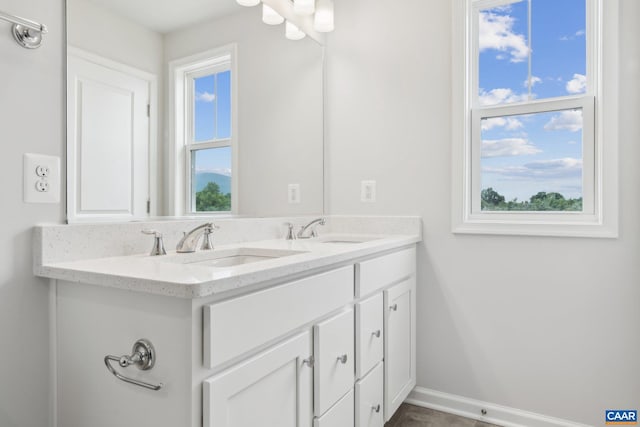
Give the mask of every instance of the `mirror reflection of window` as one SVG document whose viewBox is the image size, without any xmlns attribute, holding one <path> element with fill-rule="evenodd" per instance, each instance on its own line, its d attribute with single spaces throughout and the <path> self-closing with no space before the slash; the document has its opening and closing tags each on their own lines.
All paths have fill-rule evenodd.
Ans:
<svg viewBox="0 0 640 427">
<path fill-rule="evenodd" d="M 230 60 L 224 57 L 221 63 L 200 69 L 196 63 L 195 70 L 185 75 L 186 84 L 190 89 L 190 100 L 184 113 L 187 118 L 186 123 L 191 123 L 191 129 L 186 141 L 187 158 L 190 164 L 188 180 L 189 184 L 188 203 L 191 213 L 204 212 L 230 212 L 232 208 L 232 191 L 231 187 L 232 173 L 232 100 Z"/>
</svg>

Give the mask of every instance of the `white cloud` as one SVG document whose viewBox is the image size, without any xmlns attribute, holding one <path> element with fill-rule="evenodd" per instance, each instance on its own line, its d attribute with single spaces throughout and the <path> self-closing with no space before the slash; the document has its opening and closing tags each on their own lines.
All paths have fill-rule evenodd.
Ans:
<svg viewBox="0 0 640 427">
<path fill-rule="evenodd" d="M 498 89 L 493 89 L 488 92 L 482 89 L 480 90 L 479 99 L 480 105 L 484 106 L 501 104 L 508 103 L 520 102 L 528 100 L 528 94 L 518 94 L 511 89 L 507 88 L 496 88 Z M 533 93 L 531 97 L 535 97 Z"/>
<path fill-rule="evenodd" d="M 481 52 L 488 49 L 492 49 L 507 53 L 510 57 L 510 61 L 515 63 L 524 61 L 528 58 L 529 50 L 524 35 L 514 33 L 513 28 L 515 20 L 512 16 L 506 15 L 502 15 L 490 12 L 480 12 L 479 39 L 479 47 Z"/>
<path fill-rule="evenodd" d="M 586 76 L 581 74 L 574 74 L 572 79 L 566 83 L 566 88 L 567 92 L 574 94 L 580 93 L 584 93 L 586 90 Z"/>
<path fill-rule="evenodd" d="M 504 138 L 506 139 L 492 140 L 482 140 L 481 156 L 482 158 L 505 157 L 511 157 L 535 154 L 543 152 L 527 140 L 522 138 Z"/>
<path fill-rule="evenodd" d="M 586 32 L 584 29 L 582 29 L 575 32 L 575 33 L 570 35 L 566 35 L 559 37 L 559 40 L 562 41 L 566 41 L 573 40 L 578 37 L 582 37 L 585 36 Z"/>
<path fill-rule="evenodd" d="M 531 87 L 534 87 L 536 84 L 541 83 L 542 83 L 542 79 L 536 76 L 531 76 Z M 530 87 L 529 86 L 529 79 L 527 79 L 523 82 L 523 86 L 526 88 Z"/>
<path fill-rule="evenodd" d="M 214 101 L 216 97 L 215 94 L 207 92 L 198 92 L 200 93 L 196 93 L 196 101 L 200 101 L 208 103 L 210 103 Z"/>
<path fill-rule="evenodd" d="M 204 167 L 206 168 L 196 168 L 196 173 L 200 174 L 201 173 L 214 173 L 227 176 L 232 176 L 232 170 L 229 168 L 208 168 Z"/>
<path fill-rule="evenodd" d="M 544 130 L 549 131 L 562 131 L 567 130 L 571 132 L 577 132 L 582 130 L 583 124 L 582 110 L 569 110 L 567 111 L 563 111 L 551 118 L 544 126 Z"/>
<path fill-rule="evenodd" d="M 484 167 L 482 172 L 498 174 L 510 179 L 527 179 L 534 178 L 538 180 L 578 177 L 581 177 L 583 164 L 582 159 L 570 158 L 555 159 L 543 160 L 532 162 L 522 165 L 503 167 Z"/>
<path fill-rule="evenodd" d="M 491 118 L 483 119 L 481 123 L 481 131 L 487 131 L 498 127 L 502 127 L 508 130 L 515 130 L 519 129 L 523 127 L 523 123 L 519 120 L 511 117 L 503 118 L 505 117 L 495 117 Z"/>
</svg>

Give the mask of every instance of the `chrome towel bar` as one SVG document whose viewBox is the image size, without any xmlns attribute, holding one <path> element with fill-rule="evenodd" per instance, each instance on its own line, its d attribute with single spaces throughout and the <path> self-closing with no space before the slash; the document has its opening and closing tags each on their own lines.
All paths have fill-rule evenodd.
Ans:
<svg viewBox="0 0 640 427">
<path fill-rule="evenodd" d="M 40 47 L 42 42 L 42 35 L 47 33 L 47 28 L 45 25 L 23 18 L 5 13 L 0 11 L 0 19 L 4 20 L 13 24 L 12 29 L 12 33 L 15 40 L 24 48 L 33 49 Z"/>
<path fill-rule="evenodd" d="M 152 384 L 126 377 L 116 371 L 110 362 L 113 361 L 117 362 L 121 367 L 125 368 L 131 365 L 135 365 L 138 369 L 145 370 L 150 370 L 154 366 L 156 358 L 155 350 L 151 342 L 145 339 L 139 339 L 133 346 L 131 355 L 116 356 L 110 355 L 105 356 L 104 362 L 109 371 L 116 377 L 121 380 L 142 387 L 157 391 L 163 387 L 163 383 Z"/>
</svg>

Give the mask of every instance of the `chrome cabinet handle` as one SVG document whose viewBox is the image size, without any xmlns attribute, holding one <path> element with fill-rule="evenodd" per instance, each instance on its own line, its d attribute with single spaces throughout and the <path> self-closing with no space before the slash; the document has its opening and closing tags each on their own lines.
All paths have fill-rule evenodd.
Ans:
<svg viewBox="0 0 640 427">
<path fill-rule="evenodd" d="M 376 337 L 376 338 L 380 338 L 381 334 L 381 330 L 377 330 L 373 332 L 372 331 L 372 335 Z"/>
<path fill-rule="evenodd" d="M 104 362 L 109 371 L 117 378 L 123 381 L 145 388 L 157 391 L 161 389 L 164 385 L 163 383 L 155 384 L 148 383 L 131 378 L 126 377 L 116 371 L 110 362 L 113 361 L 117 362 L 121 367 L 126 368 L 131 365 L 135 365 L 139 370 L 149 370 L 153 368 L 156 358 L 155 350 L 151 342 L 145 339 L 139 339 L 133 346 L 131 355 L 116 356 L 108 355 L 104 357 Z"/>
<path fill-rule="evenodd" d="M 348 359 L 348 358 L 347 354 L 343 354 L 345 355 L 339 356 L 338 355 L 337 360 L 343 364 L 346 364 Z"/>
<path fill-rule="evenodd" d="M 314 365 L 314 363 L 315 361 L 313 356 L 311 356 L 308 358 L 303 360 L 302 363 L 304 366 L 305 364 L 312 368 Z"/>
<path fill-rule="evenodd" d="M 381 405 L 379 404 L 372 406 L 372 410 L 377 413 L 379 413 L 381 408 Z"/>
<path fill-rule="evenodd" d="M 397 303 L 395 304 L 394 304 L 389 307 L 391 309 L 389 310 L 396 311 L 397 311 L 398 307 Z"/>
</svg>

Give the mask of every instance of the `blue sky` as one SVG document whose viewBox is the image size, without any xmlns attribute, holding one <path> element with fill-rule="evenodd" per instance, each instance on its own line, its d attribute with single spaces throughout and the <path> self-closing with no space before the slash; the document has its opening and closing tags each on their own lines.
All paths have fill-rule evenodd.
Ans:
<svg viewBox="0 0 640 427">
<path fill-rule="evenodd" d="M 585 92 L 586 76 L 585 0 L 524 0 L 508 6 L 482 10 L 480 14 L 479 37 L 480 48 L 479 69 L 480 105 L 493 105 L 579 94 Z M 569 198 L 582 197 L 582 110 L 567 110 L 565 111 L 485 119 L 482 123 L 482 136 L 481 180 L 482 188 L 492 187 L 508 199 L 527 200 L 539 191 L 558 192 Z M 531 2 L 531 40 L 528 25 L 529 1 Z"/>
<path fill-rule="evenodd" d="M 231 74 L 229 70 L 219 73 L 205 76 L 195 79 L 194 90 L 195 105 L 194 118 L 194 136 L 195 142 L 204 142 L 219 139 L 231 138 Z M 224 148 L 208 149 L 195 151 L 192 162 L 197 172 L 213 172 L 231 176 L 231 150 L 229 146 Z"/>
</svg>

